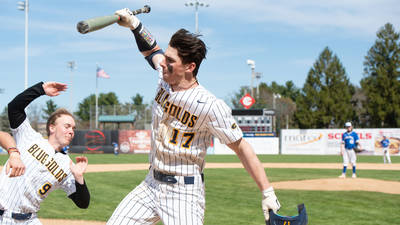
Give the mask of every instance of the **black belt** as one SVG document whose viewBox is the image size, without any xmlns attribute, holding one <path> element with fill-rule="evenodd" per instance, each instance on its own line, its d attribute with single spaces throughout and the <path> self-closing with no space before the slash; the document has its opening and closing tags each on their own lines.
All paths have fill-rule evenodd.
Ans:
<svg viewBox="0 0 400 225">
<path fill-rule="evenodd" d="M 18 220 L 27 220 L 31 218 L 32 214 L 33 213 L 12 213 L 12 218 Z M 5 211 L 4 210 L 0 210 L 0 216 L 2 216 L 3 215 Z"/>
<path fill-rule="evenodd" d="M 173 184 L 177 183 L 177 180 L 175 176 L 173 175 L 171 175 L 165 174 L 159 171 L 155 170 L 153 170 L 153 174 L 155 179 L 162 182 Z M 187 184 L 194 184 L 195 177 L 193 176 L 184 176 L 184 183 Z M 201 177 L 203 183 L 204 181 L 204 174 L 201 174 Z"/>
</svg>

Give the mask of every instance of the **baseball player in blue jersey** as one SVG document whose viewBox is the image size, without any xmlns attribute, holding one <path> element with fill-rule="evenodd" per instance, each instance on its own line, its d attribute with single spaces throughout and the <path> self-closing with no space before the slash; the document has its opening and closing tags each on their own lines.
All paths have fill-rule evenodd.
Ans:
<svg viewBox="0 0 400 225">
<path fill-rule="evenodd" d="M 361 147 L 359 142 L 359 138 L 356 132 L 353 131 L 353 128 L 351 122 L 345 122 L 345 127 L 347 131 L 342 135 L 341 152 L 343 159 L 343 169 L 342 174 L 338 177 L 341 178 L 345 178 L 346 174 L 347 166 L 349 162 L 352 164 L 352 178 L 356 178 L 356 154 L 354 150 L 357 146 L 358 145 L 360 149 Z"/>
<path fill-rule="evenodd" d="M 25 171 L 25 166 L 22 161 L 18 150 L 16 147 L 16 145 L 15 141 L 10 134 L 0 131 L 0 146 L 4 149 L 6 149 L 9 155 L 9 159 L 7 164 L 6 165 L 6 175 L 10 175 L 8 176 L 11 177 L 15 177 L 23 175 Z M 9 174 L 9 173 L 11 169 L 11 173 Z"/>
<path fill-rule="evenodd" d="M 244 167 L 255 181 L 261 191 L 263 212 L 266 220 L 269 220 L 269 210 L 277 211 L 280 207 L 279 202 L 260 162 L 249 143 L 244 140 L 242 132 L 234 120 L 230 109 L 222 100 L 218 99 L 201 85 L 197 79 L 199 67 L 207 52 L 206 46 L 199 36 L 182 29 L 178 30 L 171 38 L 165 53 L 158 46 L 154 38 L 136 17 L 127 8 L 115 12 L 120 18 L 119 25 L 130 28 L 134 35 L 139 49 L 151 66 L 157 71 L 158 79 L 158 85 L 155 95 L 152 111 L 152 124 L 151 151 L 149 155 L 151 167 L 145 180 L 123 199 L 107 223 L 109 225 L 144 224 L 154 224 L 161 220 L 166 225 L 191 225 L 204 223 L 205 201 L 204 171 L 206 150 L 210 145 L 213 136 L 231 148 L 238 156 Z"/>
<path fill-rule="evenodd" d="M 391 162 L 389 149 L 390 141 L 386 136 L 383 136 L 383 140 L 380 142 L 383 149 L 383 157 L 385 165 L 387 163 L 389 163 L 390 165 Z"/>
<path fill-rule="evenodd" d="M 23 175 L 16 177 L 10 177 L 4 169 L 0 175 L 0 224 L 8 225 L 19 224 L 40 225 L 41 223 L 37 217 L 41 202 L 53 191 L 57 189 L 61 189 L 66 192 L 67 196 L 80 208 L 87 208 L 90 200 L 90 195 L 83 176 L 87 166 L 87 157 L 76 157 L 76 164 L 61 150 L 71 142 L 74 136 L 75 122 L 71 113 L 64 109 L 58 109 L 49 117 L 46 127 L 48 139 L 46 139 L 32 128 L 25 113 L 25 108 L 35 99 L 42 95 L 55 96 L 59 95 L 61 91 L 66 90 L 66 85 L 55 82 L 41 82 L 23 91 L 13 99 L 8 105 L 8 115 L 11 128 L 14 138 L 16 142 L 16 146 L 8 148 L 11 153 L 19 154 L 21 160 L 26 167 Z M 6 163 L 7 167 L 12 161 L 11 157 Z"/>
</svg>

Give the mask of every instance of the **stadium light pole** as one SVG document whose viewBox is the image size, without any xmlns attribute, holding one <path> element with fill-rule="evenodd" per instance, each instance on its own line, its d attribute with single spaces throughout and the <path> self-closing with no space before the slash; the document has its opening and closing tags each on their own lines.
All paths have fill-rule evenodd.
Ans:
<svg viewBox="0 0 400 225">
<path fill-rule="evenodd" d="M 67 67 L 71 70 L 71 74 L 70 87 L 70 111 L 73 112 L 73 70 L 76 69 L 76 65 L 75 61 L 68 61 L 67 63 Z"/>
<path fill-rule="evenodd" d="M 189 7 L 194 6 L 195 8 L 195 33 L 197 34 L 199 33 L 198 24 L 198 8 L 201 7 L 209 7 L 209 4 L 207 4 L 200 2 L 196 0 L 197 1 L 185 3 L 185 6 Z"/>
<path fill-rule="evenodd" d="M 247 66 L 248 64 L 251 68 L 251 82 L 250 89 L 251 95 L 254 99 L 253 81 L 254 83 L 255 73 L 255 61 L 249 59 L 245 62 L 247 62 Z"/>
<path fill-rule="evenodd" d="M 255 73 L 255 77 L 257 80 L 257 98 L 259 98 L 259 84 L 260 86 L 259 81 L 262 75 L 262 73 L 258 72 Z"/>
<path fill-rule="evenodd" d="M 25 74 L 24 85 L 24 89 L 27 89 L 28 85 L 28 20 L 29 4 L 29 0 L 24 0 L 26 1 L 22 1 L 18 2 L 18 9 L 22 11 L 25 11 Z"/>
<path fill-rule="evenodd" d="M 281 98 L 281 95 L 279 94 L 273 93 L 273 105 L 274 115 L 274 119 L 273 123 L 275 134 L 276 132 L 276 118 L 277 114 L 276 113 L 276 98 Z"/>
</svg>

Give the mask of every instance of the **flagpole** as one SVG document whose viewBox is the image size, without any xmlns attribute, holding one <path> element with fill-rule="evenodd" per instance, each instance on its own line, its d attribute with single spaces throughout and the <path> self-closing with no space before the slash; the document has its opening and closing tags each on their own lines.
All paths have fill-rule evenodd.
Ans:
<svg viewBox="0 0 400 225">
<path fill-rule="evenodd" d="M 98 127 L 98 80 L 97 71 L 96 73 L 96 98 L 95 113 L 95 129 L 99 128 Z M 96 67 L 96 71 L 98 67 L 98 64 L 96 64 L 97 68 Z"/>
</svg>

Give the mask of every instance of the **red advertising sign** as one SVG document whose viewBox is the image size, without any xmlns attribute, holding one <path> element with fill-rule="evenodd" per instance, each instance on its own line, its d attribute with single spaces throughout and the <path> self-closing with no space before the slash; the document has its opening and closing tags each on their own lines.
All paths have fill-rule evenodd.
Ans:
<svg viewBox="0 0 400 225">
<path fill-rule="evenodd" d="M 87 150 L 92 151 L 96 151 L 102 147 L 105 143 L 105 136 L 103 132 L 99 130 L 91 130 L 85 134 L 86 144 L 86 146 Z"/>
<path fill-rule="evenodd" d="M 244 107 L 245 109 L 249 109 L 255 102 L 255 100 L 251 95 L 247 93 L 247 94 L 243 96 L 240 100 L 240 102 Z"/>
<path fill-rule="evenodd" d="M 151 144 L 151 131 L 149 130 L 120 130 L 119 133 L 119 139 L 120 151 L 123 153 L 148 153 L 150 152 Z"/>
</svg>

